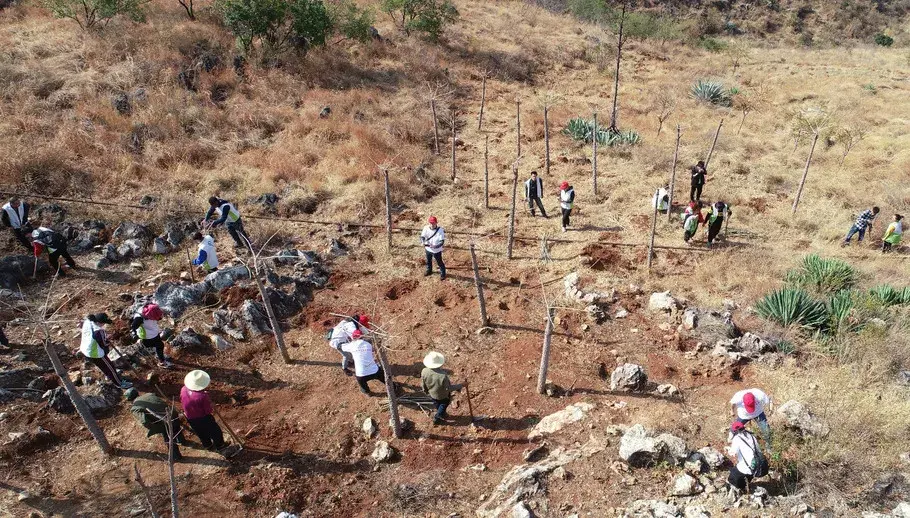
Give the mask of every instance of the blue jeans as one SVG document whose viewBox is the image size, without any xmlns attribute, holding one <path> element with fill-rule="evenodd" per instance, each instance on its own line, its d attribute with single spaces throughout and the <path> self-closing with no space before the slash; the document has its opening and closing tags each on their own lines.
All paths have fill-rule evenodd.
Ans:
<svg viewBox="0 0 910 518">
<path fill-rule="evenodd" d="M 435 253 L 425 250 L 426 266 L 426 274 L 428 275 L 432 273 L 432 263 L 434 258 L 439 268 L 440 274 L 441 279 L 445 279 L 446 273 L 446 268 L 442 258 L 442 252 L 437 252 Z"/>
<path fill-rule="evenodd" d="M 770 446 L 771 442 L 771 437 L 770 428 L 764 411 L 754 418 L 754 419 L 765 441 L 767 446 Z M 744 426 L 753 419 L 744 419 L 737 417 L 735 421 L 741 422 Z"/>
<path fill-rule="evenodd" d="M 432 399 L 435 407 L 436 407 L 436 413 L 433 420 L 441 420 L 447 416 L 447 409 L 451 402 L 451 399 L 439 400 Z"/>
<path fill-rule="evenodd" d="M 854 235 L 858 233 L 858 242 L 861 242 L 863 240 L 866 230 L 866 226 L 859 227 L 854 224 L 844 239 L 844 243 L 849 243 Z"/>
</svg>

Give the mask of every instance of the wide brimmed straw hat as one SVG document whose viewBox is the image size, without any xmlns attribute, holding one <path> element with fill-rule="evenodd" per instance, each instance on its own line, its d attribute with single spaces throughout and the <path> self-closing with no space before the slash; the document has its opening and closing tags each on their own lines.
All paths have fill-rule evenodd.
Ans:
<svg viewBox="0 0 910 518">
<path fill-rule="evenodd" d="M 436 352 L 430 352 L 424 357 L 423 363 L 427 368 L 435 369 L 443 366 L 445 362 L 445 358 L 443 354 Z"/>
<path fill-rule="evenodd" d="M 184 383 L 187 388 L 194 391 L 201 391 L 208 387 L 210 383 L 210 376 L 205 371 L 199 370 L 194 370 L 185 375 Z"/>
</svg>

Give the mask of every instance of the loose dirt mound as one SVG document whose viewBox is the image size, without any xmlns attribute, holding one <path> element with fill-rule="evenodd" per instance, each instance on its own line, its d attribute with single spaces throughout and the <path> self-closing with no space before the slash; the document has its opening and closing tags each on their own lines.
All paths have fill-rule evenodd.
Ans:
<svg viewBox="0 0 910 518">
<path fill-rule="evenodd" d="M 614 247 L 593 243 L 585 247 L 582 251 L 583 264 L 589 266 L 592 270 L 603 271 L 620 265 L 622 258 Z"/>
<path fill-rule="evenodd" d="M 257 289 L 253 287 L 243 287 L 234 285 L 224 290 L 221 294 L 222 303 L 223 303 L 232 308 L 238 308 L 247 300 L 255 300 L 259 298 L 259 294 Z"/>
<path fill-rule="evenodd" d="M 397 280 L 390 283 L 384 294 L 385 298 L 389 300 L 396 300 L 405 295 L 413 291 L 418 285 L 418 281 L 411 279 L 405 280 Z"/>
</svg>

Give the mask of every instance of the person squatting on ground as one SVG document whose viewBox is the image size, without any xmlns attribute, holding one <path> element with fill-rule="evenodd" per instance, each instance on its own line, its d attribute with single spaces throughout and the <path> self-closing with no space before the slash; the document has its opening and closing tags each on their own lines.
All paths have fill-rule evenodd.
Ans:
<svg viewBox="0 0 910 518">
<path fill-rule="evenodd" d="M 691 213 L 686 216 L 683 224 L 684 232 L 683 236 L 684 242 L 689 243 L 692 237 L 696 234 L 699 224 L 704 221 L 700 209 L 696 212 Z"/>
<path fill-rule="evenodd" d="M 231 456 L 235 451 L 225 443 L 222 430 L 215 419 L 213 407 L 209 396 L 205 391 L 211 381 L 210 376 L 203 370 L 193 370 L 185 376 L 184 385 L 181 389 L 180 398 L 181 404 L 188 423 L 193 432 L 198 436 L 204 448 L 217 451 L 224 456 Z"/>
<path fill-rule="evenodd" d="M 153 393 L 148 393 L 140 396 L 138 390 L 131 388 L 124 393 L 125 398 L 133 403 L 130 410 L 137 422 L 147 430 L 147 439 L 160 434 L 167 449 L 171 447 L 171 435 L 174 439 L 173 449 L 175 460 L 181 460 L 183 457 L 177 445 L 181 445 L 186 443 L 178 413 L 169 403 Z M 166 419 L 170 421 L 168 426 Z M 168 429 L 170 425 L 170 436 Z"/>
<path fill-rule="evenodd" d="M 707 245 L 711 246 L 723 227 L 724 220 L 730 216 L 732 212 L 727 204 L 722 201 L 716 201 L 713 205 L 709 206 L 708 213 L 704 220 L 707 227 Z"/>
<path fill-rule="evenodd" d="M 562 218 L 561 222 L 562 232 L 566 232 L 568 227 L 570 226 L 570 217 L 574 204 L 575 194 L 574 189 L 567 181 L 563 181 L 560 186 L 560 190 L 559 195 Z"/>
<path fill-rule="evenodd" d="M 338 351 L 342 356 L 342 361 L 341 365 L 342 369 L 347 376 L 351 376 L 353 373 L 352 369 L 354 360 L 352 354 L 343 350 L 343 346 L 353 340 L 353 333 L 359 330 L 362 335 L 367 333 L 370 320 L 368 315 L 355 315 L 349 318 L 345 318 L 334 327 L 329 334 L 329 342 L 330 346 Z"/>
<path fill-rule="evenodd" d="M 240 213 L 234 205 L 228 201 L 213 196 L 208 199 L 210 207 L 203 220 L 203 225 L 211 219 L 216 213 L 219 217 L 210 224 L 213 228 L 218 226 L 224 224 L 235 243 L 235 248 L 240 248 L 249 249 L 250 245 L 248 244 L 249 238 L 244 229 Z"/>
<path fill-rule="evenodd" d="M 63 236 L 51 229 L 44 227 L 40 227 L 32 232 L 32 236 L 33 240 L 32 245 L 34 257 L 37 259 L 45 247 L 48 253 L 48 261 L 50 266 L 56 274 L 62 277 L 66 275 L 58 261 L 62 257 L 71 269 L 76 269 L 77 265 L 68 252 L 67 243 Z"/>
<path fill-rule="evenodd" d="M 354 365 L 355 377 L 362 393 L 370 395 L 372 394 L 367 383 L 372 380 L 377 380 L 383 383 L 385 382 L 385 374 L 381 366 L 377 364 L 374 358 L 373 347 L 369 342 L 363 339 L 363 333 L 358 329 L 352 332 L 353 340 L 343 345 L 342 350 L 348 353 L 352 356 Z"/>
<path fill-rule="evenodd" d="M 867 231 L 871 231 L 875 220 L 880 211 L 879 206 L 875 206 L 870 209 L 863 211 L 857 218 L 844 239 L 842 246 L 846 246 L 849 245 L 854 235 L 858 233 L 858 242 L 862 242 Z"/>
<path fill-rule="evenodd" d="M 549 218 L 542 202 L 543 192 L 542 180 L 538 177 L 538 173 L 535 171 L 530 172 L 530 178 L 524 183 L 525 189 L 525 198 L 528 204 L 532 217 L 536 216 L 535 211 L 535 206 L 540 209 L 541 214 L 545 218 Z"/>
<path fill-rule="evenodd" d="M 208 273 L 218 270 L 219 262 L 215 246 L 214 239 L 211 235 L 203 235 L 200 231 L 193 234 L 193 240 L 199 242 L 197 258 L 193 260 L 192 264 L 196 266 L 200 266 Z"/>
<path fill-rule="evenodd" d="M 157 358 L 160 366 L 167 369 L 172 368 L 171 359 L 164 354 L 164 343 L 161 337 L 159 322 L 164 316 L 163 312 L 158 304 L 152 303 L 147 303 L 141 309 L 131 320 L 130 326 L 136 338 L 140 340 L 143 346 L 149 349 L 154 349 Z"/>
<path fill-rule="evenodd" d="M 903 216 L 899 214 L 894 214 L 894 221 L 889 225 L 883 238 L 882 247 L 882 252 L 889 252 L 893 250 L 893 247 L 899 245 L 902 237 L 902 224 Z"/>
<path fill-rule="evenodd" d="M 731 426 L 731 432 L 727 452 L 730 458 L 732 465 L 729 472 L 728 483 L 736 495 L 750 488 L 751 481 L 756 477 L 766 476 L 768 472 L 768 466 L 767 461 L 761 451 L 758 441 L 754 435 L 746 429 L 744 424 L 739 421 L 734 421 Z"/>
<path fill-rule="evenodd" d="M 432 275 L 432 261 L 435 259 L 440 272 L 440 280 L 445 280 L 446 276 L 446 268 L 442 256 L 445 239 L 445 233 L 443 228 L 438 225 L 438 219 L 434 216 L 428 217 L 428 224 L 423 229 L 420 235 L 421 244 L 425 247 L 426 269 L 424 276 L 428 276 Z"/>
<path fill-rule="evenodd" d="M 32 244 L 28 241 L 28 236 L 32 231 L 29 219 L 29 214 L 31 205 L 17 198 L 12 198 L 2 207 L 3 211 L 0 216 L 4 225 L 10 228 L 16 240 L 24 247 L 28 250 L 32 250 Z"/>
<path fill-rule="evenodd" d="M 767 445 L 770 445 L 771 438 L 770 429 L 765 412 L 771 409 L 771 398 L 762 390 L 755 388 L 742 390 L 734 394 L 730 401 L 731 409 L 734 419 L 744 425 L 753 420 L 755 421 L 758 426 Z"/>
<path fill-rule="evenodd" d="M 656 210 L 660 212 L 666 212 L 669 208 L 669 202 L 670 204 L 668 186 L 663 186 L 658 188 L 653 197 L 651 207 Z"/>
<path fill-rule="evenodd" d="M 460 390 L 462 385 L 452 385 L 447 373 L 441 369 L 445 362 L 445 357 L 441 353 L 435 352 L 430 352 L 425 356 L 423 363 L 425 367 L 421 373 L 421 383 L 423 391 L 431 398 L 436 409 L 436 413 L 433 420 L 434 426 L 444 423 L 444 420 L 447 416 L 447 409 L 451 402 L 451 392 Z"/>
<path fill-rule="evenodd" d="M 699 201 L 701 197 L 703 187 L 706 181 L 706 166 L 704 161 L 699 161 L 696 165 L 691 168 L 691 176 L 690 201 Z"/>
<path fill-rule="evenodd" d="M 131 388 L 132 384 L 125 380 L 121 379 L 114 366 L 107 356 L 108 350 L 107 337 L 102 325 L 113 323 L 105 312 L 97 314 L 89 314 L 83 322 L 81 333 L 80 353 L 92 363 L 115 385 L 123 389 Z"/>
</svg>

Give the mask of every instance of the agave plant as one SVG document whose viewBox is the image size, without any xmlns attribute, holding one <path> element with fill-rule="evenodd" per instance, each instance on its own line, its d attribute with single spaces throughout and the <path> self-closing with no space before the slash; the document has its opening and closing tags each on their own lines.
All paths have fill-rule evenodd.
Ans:
<svg viewBox="0 0 910 518">
<path fill-rule="evenodd" d="M 814 254 L 803 258 L 799 266 L 787 274 L 786 281 L 800 287 L 808 288 L 817 293 L 827 295 L 836 293 L 840 291 L 852 288 L 857 283 L 857 272 L 850 264 L 838 259 L 826 259 Z"/>
<path fill-rule="evenodd" d="M 641 143 L 641 138 L 639 134 L 631 130 L 625 132 L 619 131 L 615 131 L 607 127 L 598 126 L 596 133 L 598 144 L 605 146 L 611 147 L 619 145 L 634 145 Z M 594 137 L 594 122 L 586 120 L 582 118 L 574 118 L 569 120 L 567 126 L 562 132 L 569 136 L 574 140 L 582 140 L 587 143 L 592 142 Z"/>
<path fill-rule="evenodd" d="M 861 327 L 854 317 L 853 310 L 855 305 L 853 292 L 849 290 L 844 290 L 835 294 L 830 300 L 828 306 L 828 330 L 830 334 L 836 336 L 845 333 L 856 331 Z"/>
<path fill-rule="evenodd" d="M 783 326 L 798 325 L 805 328 L 819 330 L 825 327 L 829 318 L 828 309 L 825 304 L 814 299 L 804 290 L 799 288 L 784 288 L 770 293 L 756 304 L 756 311 L 763 318 L 777 322 Z"/>
<path fill-rule="evenodd" d="M 691 94 L 695 99 L 719 106 L 728 107 L 732 105 L 732 97 L 740 91 L 735 88 L 730 90 L 726 90 L 721 82 L 709 80 L 699 79 L 692 87 Z"/>
</svg>

